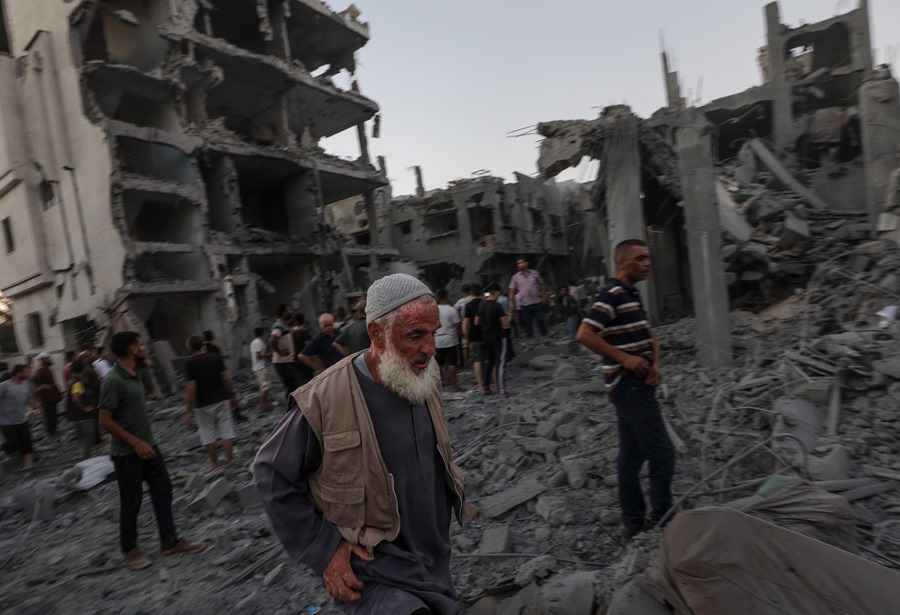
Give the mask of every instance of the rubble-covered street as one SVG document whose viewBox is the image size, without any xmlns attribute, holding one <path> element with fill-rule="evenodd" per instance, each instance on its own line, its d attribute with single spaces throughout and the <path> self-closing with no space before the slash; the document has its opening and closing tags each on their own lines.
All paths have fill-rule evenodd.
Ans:
<svg viewBox="0 0 900 615">
<path fill-rule="evenodd" d="M 666 382 L 659 392 L 679 455 L 674 489 L 682 510 L 722 504 L 749 496 L 772 474 L 795 477 L 846 499 L 845 516 L 820 510 L 799 514 L 762 506 L 753 514 L 808 534 L 818 532 L 834 545 L 887 568 L 900 567 L 900 531 L 893 520 L 900 509 L 897 423 L 900 412 L 900 324 L 876 314 L 895 301 L 900 250 L 886 241 L 835 242 L 807 287 L 759 314 L 733 310 L 736 367 L 718 370 L 698 369 L 693 321 L 685 320 L 658 328 Z M 490 601 L 539 610 L 470 610 L 476 613 L 602 613 L 616 589 L 655 558 L 662 532 L 650 531 L 625 545 L 616 532 L 616 427 L 597 372 L 598 361 L 582 349 L 572 353 L 558 325 L 553 346 L 520 351 L 510 371 L 511 399 L 446 392 L 446 413 L 459 462 L 466 471 L 470 498 L 481 511 L 479 519 L 453 531 L 454 573 L 460 596 L 487 609 Z M 183 408 L 174 397 L 156 405 L 154 426 L 175 482 L 177 523 L 185 535 L 206 541 L 209 548 L 197 555 L 155 560 L 153 566 L 137 574 L 121 568 L 116 541 L 117 491 L 111 477 L 82 489 L 71 442 L 38 441 L 40 460 L 34 475 L 6 471 L 2 476 L 2 611 L 21 613 L 181 613 L 226 611 L 240 613 L 338 613 L 316 578 L 285 558 L 257 501 L 247 466 L 257 445 L 275 427 L 281 411 L 256 415 L 254 387 L 244 378 L 242 405 L 253 418 L 239 426 L 238 466 L 219 477 L 203 477 L 204 453 L 183 423 Z M 142 515 L 141 542 L 152 549 L 157 538 L 149 509 Z M 469 370 L 462 380 L 465 389 L 474 387 Z"/>
<path fill-rule="evenodd" d="M 464 615 L 877 615 L 900 612 L 900 99 L 892 48 L 872 42 L 889 0 L 858 0 L 790 26 L 788 1 L 758 3 L 763 35 L 748 48 L 721 50 L 710 32 L 701 41 L 743 79 L 737 53 L 759 72 L 759 84 L 705 102 L 678 74 L 707 69 L 680 63 L 659 32 L 664 107 L 644 110 L 637 74 L 605 82 L 590 70 L 593 57 L 646 63 L 637 49 L 564 30 L 580 74 L 573 80 L 557 60 L 560 87 L 505 36 L 531 11 L 503 9 L 493 48 L 513 51 L 514 63 L 438 42 L 463 26 L 430 19 L 409 28 L 410 8 L 371 8 L 416 43 L 379 83 L 360 78 L 394 40 L 369 49 L 369 16 L 353 3 L 341 11 L 315 0 L 0 0 L 0 339 L 3 451 L 0 461 L 0 612 L 21 615 L 326 615 L 344 612 L 331 596 L 353 596 L 354 574 L 375 579 L 361 604 L 457 609 L 447 580 L 444 511 L 465 504 L 434 397 L 403 396 L 378 362 L 399 362 L 400 380 L 427 370 L 433 310 L 441 319 L 439 360 L 480 347 L 487 364 L 504 361 L 506 318 L 551 316 L 550 342 L 530 348 L 518 326 L 504 391 L 502 374 L 494 394 L 481 394 L 470 366 L 444 381 L 444 416 L 476 517 L 450 529 L 453 579 Z M 283 429 L 252 474 L 255 454 L 284 417 L 286 392 L 370 343 L 374 349 L 339 381 L 328 374 L 296 397 L 308 415 Z M 236 423 L 235 461 L 221 469 L 199 436 L 235 396 L 246 419 Z M 75 443 L 69 418 L 42 420 L 39 404 L 65 415 L 69 398 L 84 430 L 96 403 L 107 444 Z M 561 5 L 546 14 L 526 43 L 547 57 L 555 13 L 587 23 L 589 5 Z M 144 395 L 174 489 L 175 533 L 165 529 L 168 484 L 156 461 L 142 406 Z M 396 548 L 408 566 L 362 575 L 361 548 Z M 529 171 L 500 156 L 484 166 L 494 138 L 523 144 L 537 161 Z M 426 186 L 424 161 L 435 152 L 455 156 L 454 178 Z M 139 516 L 139 551 L 119 513 L 140 495 L 138 478 L 152 484 Z M 648 459 L 652 512 L 635 505 L 634 473 Z M 676 457 L 673 506 L 665 515 L 672 454 L 652 399 L 655 393 Z M 401 91 L 417 112 L 380 106 L 383 92 Z M 511 64 L 527 67 L 528 96 L 513 93 Z M 600 357 L 603 351 L 611 386 L 632 380 L 632 393 L 606 392 Z M 354 379 L 398 393 L 400 411 Z M 405 595 L 410 576 L 443 603 Z M 103 362 L 103 349 L 117 352 L 126 384 Z M 484 338 L 459 339 L 461 307 L 466 327 L 484 326 Z M 385 461 L 384 451 L 395 454 L 417 472 L 413 479 Z M 415 194 L 400 194 L 399 173 L 415 174 Z M 417 314 L 393 328 L 404 307 L 418 299 Z M 462 307 L 483 291 L 499 305 Z M 432 136 L 427 148 L 415 147 L 409 131 Z M 513 107 L 529 114 L 526 127 L 515 129 Z M 27 424 L 34 438 L 34 467 L 22 414 L 29 403 Z M 503 93 L 509 114 L 487 110 Z M 594 117 L 550 119 L 540 114 L 583 113 Z M 436 72 L 453 95 L 429 84 Z M 99 399 L 86 399 L 96 372 Z M 228 421 L 219 436 L 228 457 Z M 128 413 L 128 430 L 111 415 Z M 431 525 L 422 542 L 414 525 Z M 491 73 L 490 88 L 473 80 Z"/>
</svg>

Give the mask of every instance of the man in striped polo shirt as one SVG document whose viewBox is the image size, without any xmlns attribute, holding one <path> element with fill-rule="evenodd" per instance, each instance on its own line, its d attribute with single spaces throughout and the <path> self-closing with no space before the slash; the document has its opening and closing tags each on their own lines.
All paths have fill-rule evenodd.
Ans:
<svg viewBox="0 0 900 615">
<path fill-rule="evenodd" d="M 605 286 L 578 330 L 577 340 L 587 348 L 603 357 L 603 371 L 608 395 L 616 409 L 619 435 L 618 487 L 622 521 L 620 531 L 625 537 L 630 537 L 663 521 L 672 503 L 671 486 L 675 463 L 674 449 L 669 438 L 655 396 L 655 390 L 662 382 L 659 345 L 648 321 L 638 292 L 634 285 L 648 277 L 651 261 L 647 244 L 635 238 L 618 243 L 615 250 L 616 275 Z M 648 519 L 639 473 L 644 460 L 649 462 L 649 495 L 651 511 Z"/>
</svg>

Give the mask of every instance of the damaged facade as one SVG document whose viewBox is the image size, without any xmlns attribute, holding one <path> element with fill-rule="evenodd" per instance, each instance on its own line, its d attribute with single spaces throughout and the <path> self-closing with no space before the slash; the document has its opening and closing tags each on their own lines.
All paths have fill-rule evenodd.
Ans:
<svg viewBox="0 0 900 615">
<path fill-rule="evenodd" d="M 401 259 L 415 263 L 423 280 L 434 288 L 446 288 L 455 293 L 464 283 L 478 283 L 484 286 L 495 281 L 504 286 L 516 269 L 516 259 L 526 257 L 532 268 L 541 271 L 549 290 L 580 276 L 587 266 L 581 257 L 583 237 L 579 232 L 584 215 L 576 194 L 562 191 L 553 184 L 517 173 L 515 183 L 506 183 L 499 177 L 485 176 L 453 181 L 444 189 L 426 191 L 421 186 L 415 196 L 391 198 L 386 188 L 378 200 L 378 228 L 376 234 L 382 245 L 389 245 L 396 249 Z M 369 245 L 373 237 L 362 199 L 349 199 L 333 208 L 337 226 L 359 246 Z"/>
<path fill-rule="evenodd" d="M 871 237 L 882 231 L 900 238 L 900 91 L 887 66 L 873 67 L 867 1 L 861 0 L 855 9 L 821 22 L 791 28 L 781 23 L 777 1 L 764 7 L 768 43 L 759 54 L 763 84 L 694 108 L 686 106 L 676 73 L 670 69 L 667 52 L 661 53 L 667 104 L 649 119 L 638 118 L 627 106 L 607 107 L 598 119 L 540 123 L 542 142 L 539 169 L 548 178 L 588 156 L 601 162 L 601 170 L 591 196 L 604 231 L 605 254 L 619 241 L 631 237 L 645 238 L 653 249 L 654 267 L 648 282 L 649 308 L 656 321 L 669 321 L 688 315 L 697 316 L 701 363 L 707 367 L 728 365 L 732 357 L 729 327 L 729 300 L 751 291 L 772 300 L 785 296 L 811 275 L 813 268 L 803 261 L 777 264 L 778 254 L 810 238 L 810 221 L 837 226 L 846 238 Z M 780 238 L 760 237 L 759 226 L 778 220 Z M 770 188 L 782 189 L 792 196 L 778 203 L 771 199 Z"/>
<path fill-rule="evenodd" d="M 277 304 L 290 302 L 311 316 L 367 283 L 345 270 L 339 255 L 340 234 L 324 222 L 323 211 L 328 204 L 387 185 L 384 174 L 369 164 L 364 124 L 378 112 L 378 105 L 360 94 L 354 81 L 350 91 L 334 86 L 332 76 L 355 69 L 355 52 L 368 41 L 368 26 L 358 21 L 355 7 L 337 14 L 318 0 L 121 0 L 72 2 L 3 2 L 3 47 L 0 54 L 0 216 L 6 236 L 0 291 L 15 302 L 19 346 L 22 352 L 57 351 L 103 341 L 103 331 L 132 328 L 151 341 L 169 380 L 175 377 L 169 366 L 188 336 L 206 328 L 216 331 L 233 360 L 254 327 L 271 322 Z M 327 155 L 318 141 L 352 128 L 359 130 L 361 155 L 355 162 Z M 379 264 L 370 249 L 363 264 Z"/>
</svg>

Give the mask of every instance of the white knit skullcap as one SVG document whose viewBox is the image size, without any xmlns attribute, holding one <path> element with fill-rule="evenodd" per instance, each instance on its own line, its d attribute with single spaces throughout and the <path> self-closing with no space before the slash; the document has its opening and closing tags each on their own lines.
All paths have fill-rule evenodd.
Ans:
<svg viewBox="0 0 900 615">
<path fill-rule="evenodd" d="M 378 279 L 370 286 L 366 294 L 366 322 L 370 322 L 419 297 L 426 295 L 433 296 L 432 291 L 422 282 L 413 276 L 402 273 L 396 273 Z"/>
</svg>

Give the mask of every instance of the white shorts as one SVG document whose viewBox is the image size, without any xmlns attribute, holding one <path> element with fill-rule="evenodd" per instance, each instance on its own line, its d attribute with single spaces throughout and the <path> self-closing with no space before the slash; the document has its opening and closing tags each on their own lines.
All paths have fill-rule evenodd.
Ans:
<svg viewBox="0 0 900 615">
<path fill-rule="evenodd" d="M 195 420 L 199 437 L 202 445 L 212 444 L 219 440 L 234 440 L 234 429 L 232 417 L 228 400 L 195 409 Z"/>
<path fill-rule="evenodd" d="M 254 374 L 259 385 L 260 393 L 265 393 L 269 391 L 271 387 L 270 386 L 267 367 L 261 370 L 255 371 L 254 370 Z"/>
</svg>

